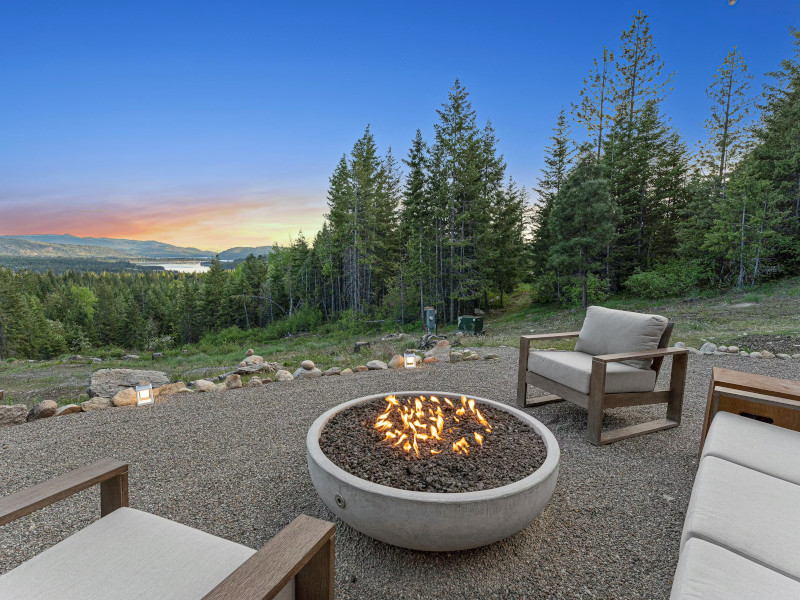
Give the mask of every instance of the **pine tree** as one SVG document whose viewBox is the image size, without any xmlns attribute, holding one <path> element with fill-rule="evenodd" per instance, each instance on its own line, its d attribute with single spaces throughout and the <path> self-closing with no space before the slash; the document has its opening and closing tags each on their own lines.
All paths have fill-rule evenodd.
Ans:
<svg viewBox="0 0 800 600">
<path fill-rule="evenodd" d="M 615 94 L 613 76 L 614 54 L 604 46 L 601 60 L 594 59 L 589 75 L 583 81 L 584 87 L 580 92 L 580 103 L 572 106 L 576 119 L 586 130 L 589 141 L 596 149 L 596 156 L 599 160 L 602 155 L 602 147 L 605 133 L 610 125 Z"/>
<path fill-rule="evenodd" d="M 587 282 L 590 273 L 602 266 L 602 255 L 614 232 L 614 209 L 603 167 L 594 154 L 591 146 L 584 146 L 575 168 L 569 173 L 553 203 L 550 218 L 550 225 L 554 242 L 550 250 L 550 261 L 560 269 L 577 277 L 581 286 L 581 306 L 585 308 L 588 302 Z"/>
</svg>

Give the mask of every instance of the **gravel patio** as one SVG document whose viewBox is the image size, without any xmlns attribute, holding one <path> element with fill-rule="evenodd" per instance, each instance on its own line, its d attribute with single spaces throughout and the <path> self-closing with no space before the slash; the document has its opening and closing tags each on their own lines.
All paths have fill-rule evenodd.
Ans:
<svg viewBox="0 0 800 600">
<path fill-rule="evenodd" d="M 514 404 L 516 396 L 517 348 L 481 349 L 478 353 L 498 352 L 499 360 L 432 365 L 412 371 L 394 370 L 272 384 L 224 392 L 175 396 L 153 407 L 112 409 L 75 414 L 0 429 L 0 495 L 5 495 L 105 456 L 130 462 L 130 505 L 257 549 L 301 512 L 328 520 L 331 516 L 316 495 L 306 470 L 305 432 L 320 413 L 346 400 L 369 394 L 418 389 L 452 390 Z M 344 599 L 557 598 L 667 598 L 678 556 L 680 534 L 697 464 L 697 450 L 712 365 L 791 379 L 800 379 L 800 362 L 743 358 L 738 356 L 690 356 L 683 424 L 679 428 L 596 448 L 585 440 L 586 412 L 569 403 L 560 403 L 526 410 L 550 428 L 561 445 L 561 470 L 554 497 L 540 518 L 517 535 L 482 549 L 443 554 L 427 554 L 392 547 L 364 536 L 339 521 L 336 537 L 336 597 Z M 10 569 L 99 517 L 99 494 L 96 487 L 0 529 L 0 574 Z M 640 408 L 611 411 L 605 426 L 615 427 L 650 418 L 662 409 Z M 662 383 L 669 374 L 668 363 L 661 375 Z"/>
</svg>

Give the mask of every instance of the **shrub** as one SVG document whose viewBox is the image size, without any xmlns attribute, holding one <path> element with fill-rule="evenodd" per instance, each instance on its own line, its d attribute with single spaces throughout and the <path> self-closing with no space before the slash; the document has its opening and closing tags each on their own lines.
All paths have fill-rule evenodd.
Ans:
<svg viewBox="0 0 800 600">
<path fill-rule="evenodd" d="M 705 265 L 698 261 L 690 261 L 684 262 L 674 261 L 659 266 L 649 271 L 638 271 L 629 277 L 624 283 L 625 288 L 633 295 L 644 298 L 656 298 L 679 296 L 685 294 L 694 288 L 709 280 Z"/>
</svg>

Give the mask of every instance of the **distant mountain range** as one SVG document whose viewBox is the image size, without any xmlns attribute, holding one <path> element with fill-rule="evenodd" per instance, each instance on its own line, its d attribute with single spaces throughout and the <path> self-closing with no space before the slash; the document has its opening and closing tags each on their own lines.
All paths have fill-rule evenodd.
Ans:
<svg viewBox="0 0 800 600">
<path fill-rule="evenodd" d="M 177 246 L 156 241 L 142 241 L 126 239 L 79 237 L 68 234 L 57 235 L 53 234 L 32 234 L 28 235 L 0 236 L 0 256 L 29 257 L 89 258 L 170 258 L 209 259 L 217 254 L 212 251 Z M 270 246 L 238 247 L 229 249 L 219 253 L 221 260 L 236 260 L 251 255 L 268 254 L 271 250 Z"/>
</svg>

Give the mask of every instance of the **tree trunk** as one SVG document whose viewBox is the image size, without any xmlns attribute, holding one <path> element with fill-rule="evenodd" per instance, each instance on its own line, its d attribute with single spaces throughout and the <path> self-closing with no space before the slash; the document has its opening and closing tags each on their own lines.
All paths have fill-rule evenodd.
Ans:
<svg viewBox="0 0 800 600">
<path fill-rule="evenodd" d="M 746 204 L 746 195 L 743 204 L 743 208 L 741 224 L 741 233 L 739 265 L 739 274 L 737 283 L 737 287 L 742 288 L 744 283 L 744 278 L 745 274 L 744 267 L 744 258 L 745 236 L 745 226 Z"/>
</svg>

